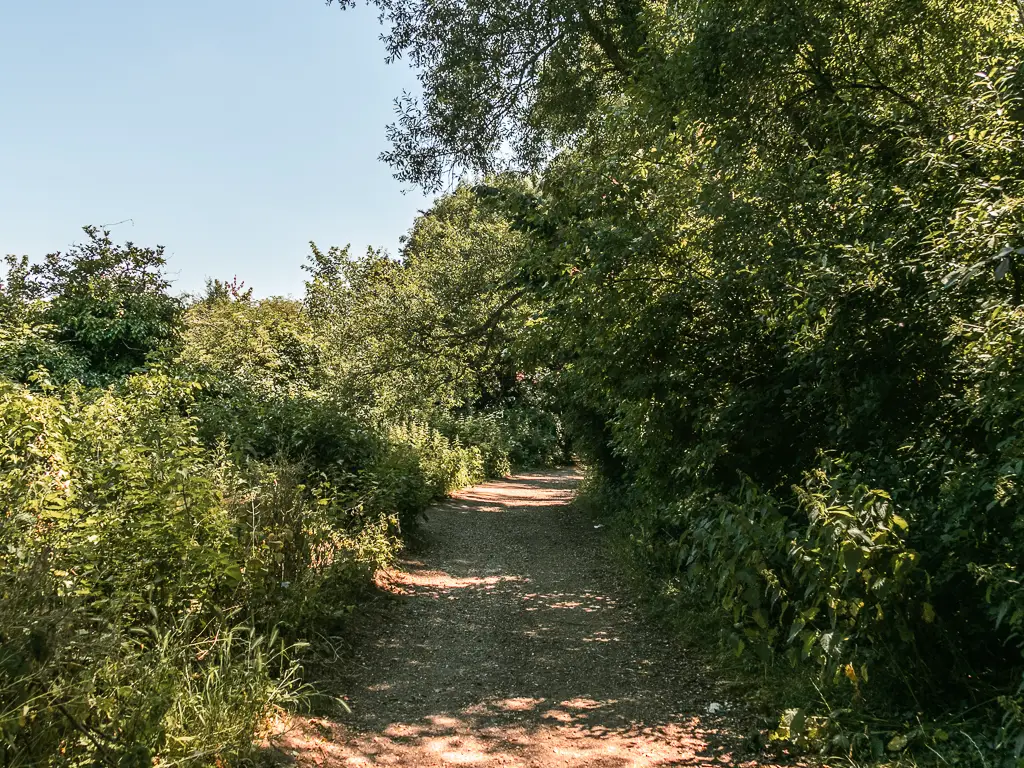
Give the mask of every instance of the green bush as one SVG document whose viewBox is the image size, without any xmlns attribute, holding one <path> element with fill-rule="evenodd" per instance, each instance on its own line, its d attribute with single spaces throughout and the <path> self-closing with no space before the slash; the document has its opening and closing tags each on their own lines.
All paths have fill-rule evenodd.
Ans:
<svg viewBox="0 0 1024 768">
<path fill-rule="evenodd" d="M 39 384 L 80 380 L 88 375 L 88 362 L 67 345 L 56 339 L 56 329 L 52 326 L 32 326 L 12 323 L 8 325 L 0 325 L 0 375 L 16 381 L 34 381 Z"/>
<path fill-rule="evenodd" d="M 245 513 L 227 495 L 230 464 L 200 446 L 193 420 L 181 415 L 181 406 L 192 396 L 192 388 L 157 373 L 130 378 L 116 391 L 65 391 L 61 395 L 32 393 L 14 384 L 0 384 L 0 498 L 5 514 L 0 551 L 0 580 L 4 606 L 0 620 L 0 728 L 6 751 L 16 765 L 112 763 L 147 766 L 155 754 L 189 760 L 198 750 L 226 757 L 249 749 L 255 727 L 294 691 L 294 669 L 283 659 L 281 648 L 240 625 L 257 618 L 246 614 L 242 595 L 253 586 L 246 574 L 252 549 L 243 546 L 239 535 Z"/>
<path fill-rule="evenodd" d="M 486 477 L 480 450 L 475 446 L 464 447 L 458 438 L 449 438 L 436 428 L 414 422 L 394 425 L 389 432 L 389 439 L 393 444 L 411 452 L 415 455 L 424 479 L 428 501 L 442 498 L 453 490 L 482 481 Z"/>
<path fill-rule="evenodd" d="M 232 458 L 225 445 L 205 445 L 194 410 L 202 388 L 156 371 L 132 377 L 106 390 L 71 389 L 40 394 L 13 383 L 0 384 L 0 501 L 7 513 L 0 534 L 0 733 L 17 766 L 57 760 L 69 766 L 116 759 L 125 765 L 148 764 L 151 755 L 199 764 L 244 753 L 272 708 L 292 699 L 296 691 L 297 669 L 273 629 L 280 626 L 292 637 L 336 626 L 347 617 L 375 571 L 389 560 L 396 548 L 397 517 L 370 489 L 333 486 L 324 472 L 278 451 L 272 462 Z"/>
</svg>

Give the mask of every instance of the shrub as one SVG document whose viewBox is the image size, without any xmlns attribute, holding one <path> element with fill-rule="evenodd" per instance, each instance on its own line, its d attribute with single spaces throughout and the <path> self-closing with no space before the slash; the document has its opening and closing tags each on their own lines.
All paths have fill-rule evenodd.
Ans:
<svg viewBox="0 0 1024 768">
<path fill-rule="evenodd" d="M 28 766 L 64 754 L 68 765 L 117 759 L 124 765 L 149 764 L 150 755 L 201 762 L 242 753 L 251 746 L 253 733 L 271 709 L 296 691 L 296 670 L 271 628 L 279 623 L 304 632 L 344 613 L 356 589 L 393 546 L 386 519 L 359 522 L 351 509 L 352 493 L 337 493 L 327 482 L 311 488 L 300 483 L 308 471 L 295 464 L 235 464 L 222 449 L 204 447 L 195 417 L 187 415 L 198 388 L 157 372 L 132 377 L 114 389 L 38 394 L 13 384 L 0 384 L 0 498 L 5 514 L 0 551 L 0 581 L 4 597 L 0 620 L 0 729 L 8 752 Z M 329 590 L 331 603 L 316 603 Z"/>
</svg>

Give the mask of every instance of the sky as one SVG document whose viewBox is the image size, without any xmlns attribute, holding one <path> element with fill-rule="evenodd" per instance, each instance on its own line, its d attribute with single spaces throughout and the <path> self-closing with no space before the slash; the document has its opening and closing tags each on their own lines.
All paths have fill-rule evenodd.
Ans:
<svg viewBox="0 0 1024 768">
<path fill-rule="evenodd" d="M 392 119 L 392 100 L 405 89 L 416 91 L 415 74 L 402 62 L 386 65 L 375 11 L 364 6 L 344 12 L 319 0 L 178 0 L 171 2 L 128 0 L 51 0 L 47 2 L 0 0 L 0 254 L 25 254 L 35 259 L 83 240 L 84 224 L 109 225 L 115 240 L 166 246 L 167 268 L 176 292 L 198 292 L 207 278 L 240 279 L 258 295 L 301 295 L 309 240 L 323 247 L 350 244 L 356 253 L 372 245 L 397 253 L 400 237 L 429 203 L 419 191 L 393 179 L 391 169 L 376 158 L 386 148 L 385 127 Z"/>
</svg>

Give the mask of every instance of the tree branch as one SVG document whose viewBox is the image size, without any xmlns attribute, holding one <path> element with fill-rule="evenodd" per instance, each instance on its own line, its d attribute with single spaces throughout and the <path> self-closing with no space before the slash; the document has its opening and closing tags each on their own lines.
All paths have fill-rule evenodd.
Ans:
<svg viewBox="0 0 1024 768">
<path fill-rule="evenodd" d="M 591 15 L 588 3 L 577 1 L 576 6 L 585 30 L 602 51 L 616 71 L 627 77 L 631 76 L 632 71 L 612 37 L 600 25 Z"/>
</svg>

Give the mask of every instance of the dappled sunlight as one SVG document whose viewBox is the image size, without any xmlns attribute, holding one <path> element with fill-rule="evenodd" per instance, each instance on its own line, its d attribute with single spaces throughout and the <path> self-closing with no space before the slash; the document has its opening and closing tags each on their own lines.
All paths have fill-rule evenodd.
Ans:
<svg viewBox="0 0 1024 768">
<path fill-rule="evenodd" d="M 476 513 L 498 513 L 507 512 L 506 508 L 500 505 L 480 504 L 483 499 L 478 496 L 467 495 L 467 496 L 456 497 L 456 500 L 447 502 L 443 508 L 447 510 L 461 510 Z M 551 502 L 509 494 L 505 500 L 510 503 L 514 503 L 517 507 L 545 509 L 551 507 Z M 572 500 L 570 496 L 563 501 L 557 503 L 566 504 Z"/>
<path fill-rule="evenodd" d="M 616 603 L 610 598 L 590 592 L 574 593 L 558 592 L 545 594 L 535 593 L 526 593 L 521 596 L 524 601 L 532 601 L 527 610 L 538 610 L 543 608 L 558 610 L 581 610 L 588 613 L 596 612 L 608 608 L 615 607 Z"/>
<path fill-rule="evenodd" d="M 272 739 L 275 751 L 298 766 L 352 766 L 578 768 L 650 768 L 654 766 L 730 766 L 763 764 L 738 758 L 724 718 L 707 713 L 708 690 L 687 683 L 678 658 L 662 638 L 645 633 L 632 609 L 604 585 L 593 526 L 561 522 L 578 475 L 562 472 L 502 480 L 472 489 L 430 512 L 425 529 L 428 543 L 423 555 L 403 561 L 400 568 L 379 575 L 378 583 L 401 601 L 383 629 L 368 635 L 346 692 L 352 713 L 341 721 L 296 718 Z"/>
<path fill-rule="evenodd" d="M 475 503 L 470 498 L 465 500 L 446 502 L 442 508 L 446 511 L 458 511 L 475 513 L 500 513 L 505 511 L 504 508 L 498 505 L 480 505 Z"/>
<path fill-rule="evenodd" d="M 350 734 L 339 724 L 313 720 L 296 720 L 271 740 L 278 752 L 294 757 L 300 765 L 327 768 L 346 766 L 512 766 L 522 768 L 593 768 L 653 768 L 657 766 L 754 766 L 756 762 L 739 758 L 719 743 L 721 734 L 694 717 L 650 728 L 631 724 L 615 727 L 589 723 L 575 713 L 602 706 L 598 701 L 576 708 L 563 701 L 565 707 L 544 711 L 542 723 L 491 725 L 468 713 L 460 717 L 429 716 L 416 723 L 395 723 L 378 733 Z"/>
<path fill-rule="evenodd" d="M 435 593 L 451 590 L 473 588 L 488 590 L 506 582 L 514 582 L 525 581 L 521 577 L 507 576 L 457 577 L 443 571 L 425 570 L 413 571 L 390 571 L 383 575 L 379 583 L 384 589 L 399 594 L 409 595 L 424 591 Z"/>
<path fill-rule="evenodd" d="M 518 513 L 530 508 L 541 511 L 570 503 L 574 494 L 572 476 L 560 475 L 529 474 L 492 482 L 485 485 L 455 492 L 450 499 L 439 506 L 438 510 L 458 510 L 477 513 L 496 513 L 507 512 L 513 506 Z"/>
<path fill-rule="evenodd" d="M 539 698 L 521 697 L 512 697 L 503 699 L 486 701 L 469 707 L 465 710 L 468 714 L 479 715 L 495 711 L 506 712 L 521 712 L 535 709 L 545 701 Z"/>
</svg>

